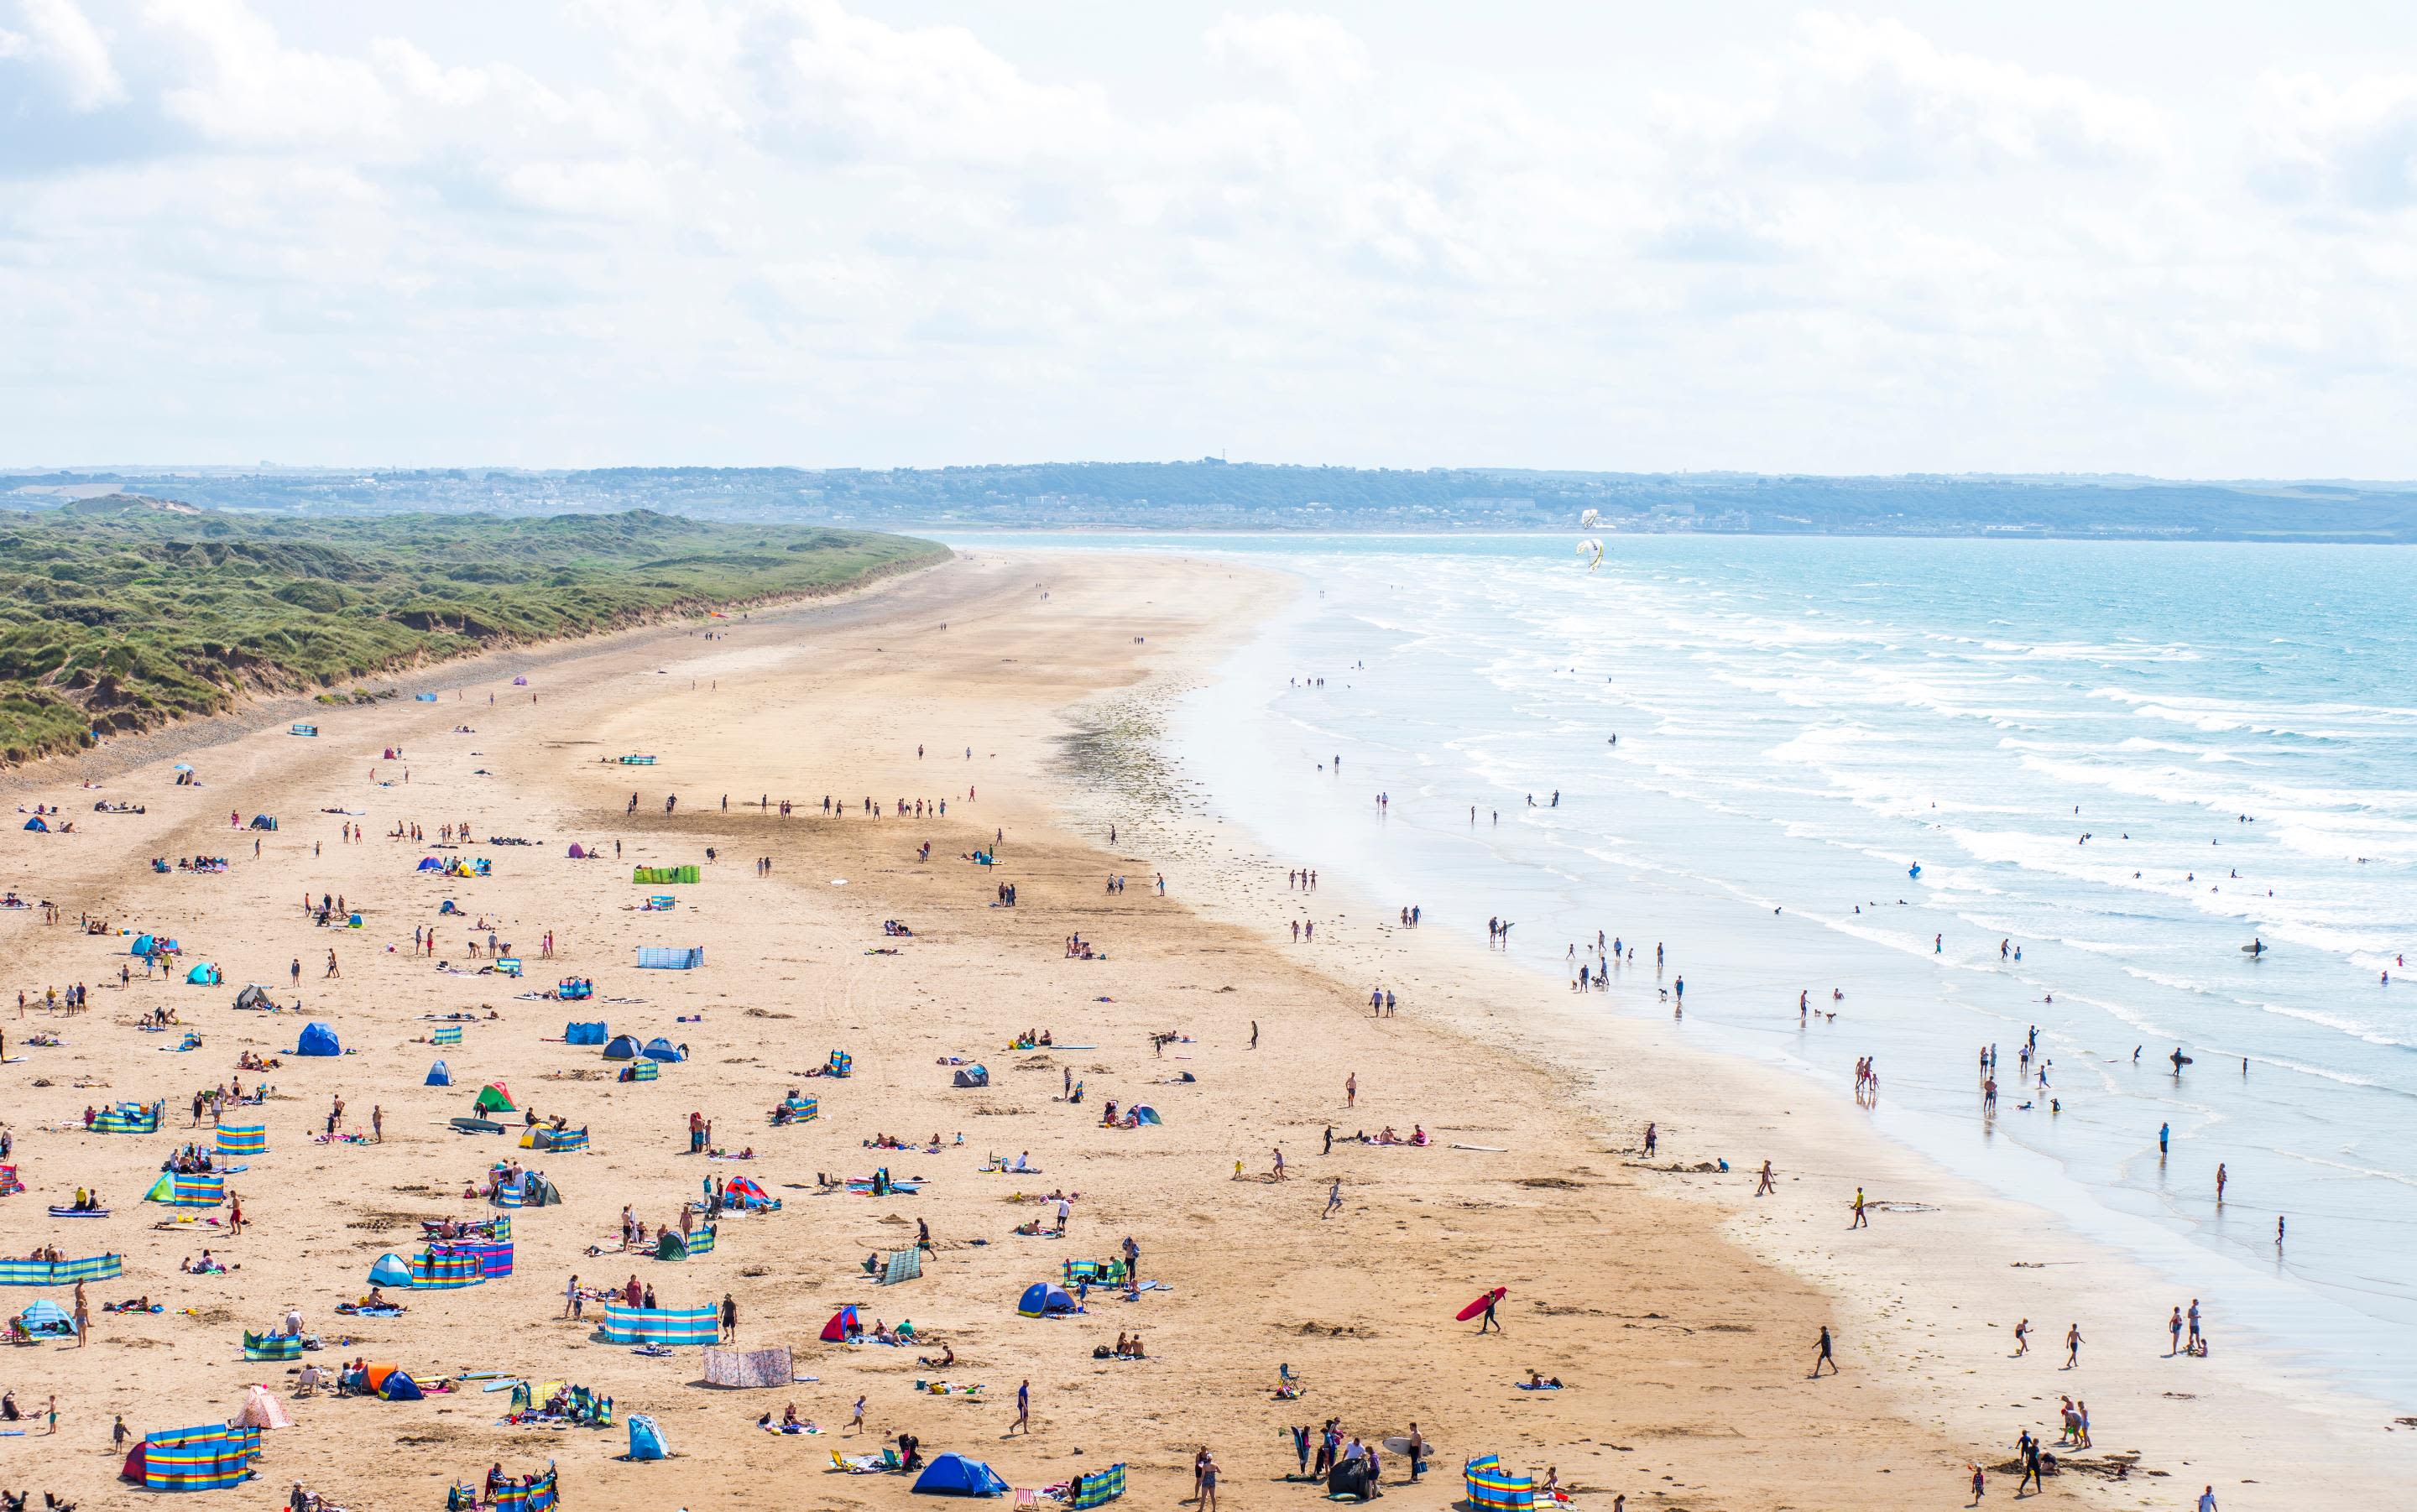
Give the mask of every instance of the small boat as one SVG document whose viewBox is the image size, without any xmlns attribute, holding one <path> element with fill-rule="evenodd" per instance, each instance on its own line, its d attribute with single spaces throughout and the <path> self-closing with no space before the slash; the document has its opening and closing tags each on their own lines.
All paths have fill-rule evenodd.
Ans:
<svg viewBox="0 0 2417 1512">
<path fill-rule="evenodd" d="M 70 1205 L 52 1205 L 48 1210 L 53 1218 L 98 1218 L 110 1217 L 110 1210 L 102 1208 L 77 1208 Z"/>
</svg>

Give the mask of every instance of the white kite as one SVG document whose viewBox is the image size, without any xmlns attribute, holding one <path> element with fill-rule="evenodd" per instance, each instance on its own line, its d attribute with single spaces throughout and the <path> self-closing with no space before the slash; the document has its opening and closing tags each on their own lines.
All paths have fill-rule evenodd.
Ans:
<svg viewBox="0 0 2417 1512">
<path fill-rule="evenodd" d="M 1589 572 L 1599 569 L 1604 554 L 1603 543 L 1597 538 L 1585 538 L 1576 543 L 1573 554 L 1588 560 Z M 1589 508 L 1583 511 L 1579 523 L 1582 529 L 1593 529 L 1599 525 L 1601 517 L 1598 509 Z"/>
</svg>

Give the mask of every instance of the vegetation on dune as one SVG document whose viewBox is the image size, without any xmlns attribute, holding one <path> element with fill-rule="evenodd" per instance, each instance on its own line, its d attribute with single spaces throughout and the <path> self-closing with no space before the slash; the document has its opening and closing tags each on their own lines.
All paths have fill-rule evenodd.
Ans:
<svg viewBox="0 0 2417 1512">
<path fill-rule="evenodd" d="M 134 732 L 179 715 L 224 711 L 249 693 L 327 688 L 482 649 L 620 627 L 661 616 L 829 592 L 947 555 L 944 547 L 908 537 L 824 528 L 717 524 L 646 512 L 509 519 L 457 515 L 301 521 L 226 514 L 124 494 L 5 519 L 0 524 L 0 757 L 16 762 L 78 746 L 89 733 Z"/>
</svg>

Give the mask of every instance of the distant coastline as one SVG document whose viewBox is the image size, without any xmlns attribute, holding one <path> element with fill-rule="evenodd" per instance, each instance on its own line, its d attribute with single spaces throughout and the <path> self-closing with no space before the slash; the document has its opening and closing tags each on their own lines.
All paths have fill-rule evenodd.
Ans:
<svg viewBox="0 0 2417 1512">
<path fill-rule="evenodd" d="M 1634 534 L 2417 543 L 2417 483 L 2384 480 L 2168 480 L 2112 475 L 1811 476 L 1462 468 L 1412 470 L 1231 463 L 1206 458 L 1193 461 L 1009 464 L 926 469 L 650 467 L 551 471 L 473 467 L 374 471 L 294 468 L 0 471 L 0 510 L 38 510 L 103 491 L 159 492 L 217 509 L 316 521 L 402 514 L 540 516 L 649 511 L 722 522 L 896 531 L 1141 530 L 1455 533 L 1573 531 L 1593 510 L 1603 531 Z"/>
</svg>

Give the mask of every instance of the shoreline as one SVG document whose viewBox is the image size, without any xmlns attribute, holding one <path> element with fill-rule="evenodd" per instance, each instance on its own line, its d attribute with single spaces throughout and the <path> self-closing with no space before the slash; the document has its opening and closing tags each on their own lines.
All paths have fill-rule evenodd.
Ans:
<svg viewBox="0 0 2417 1512">
<path fill-rule="evenodd" d="M 104 1496 L 115 1463 L 89 1452 L 112 1411 L 140 1434 L 240 1405 L 240 1385 L 281 1368 L 226 1363 L 238 1329 L 264 1327 L 287 1305 L 332 1333 L 331 1305 L 421 1217 L 485 1213 L 455 1197 L 504 1144 L 444 1126 L 483 1080 L 594 1130 L 593 1151 L 549 1164 L 567 1199 L 516 1217 L 515 1277 L 463 1292 L 413 1293 L 408 1317 L 351 1324 L 342 1354 L 580 1381 L 659 1416 L 686 1455 L 681 1494 L 763 1503 L 766 1487 L 817 1473 L 815 1501 L 839 1507 L 895 1507 L 904 1487 L 828 1474 L 823 1449 L 864 1446 L 852 1434 L 799 1443 L 751 1428 L 787 1399 L 828 1427 L 870 1399 L 869 1427 L 990 1459 L 1017 1486 L 1126 1461 L 1135 1495 L 1178 1496 L 1193 1446 L 1213 1445 L 1237 1492 L 1260 1505 L 1312 1498 L 1277 1478 L 1292 1467 L 1281 1425 L 1339 1416 L 1354 1431 L 1421 1423 L 1442 1448 L 1422 1489 L 1387 1484 L 1412 1510 L 1457 1500 L 1467 1454 L 1558 1466 L 1594 1505 L 1935 1506 L 1957 1484 L 1963 1440 L 1926 1418 L 1893 1368 L 1921 1361 L 1848 1339 L 1848 1374 L 1803 1382 L 1808 1342 L 1836 1296 L 1755 1257 L 1732 1217 L 1631 1161 L 1579 1105 L 1588 1079 L 1530 1053 L 1522 1015 L 1467 1007 L 1368 1023 L 1350 950 L 1292 951 L 1245 914 L 1265 866 L 1210 839 L 1124 833 L 1111 849 L 1082 817 L 1063 760 L 1103 697 L 1147 715 L 1169 683 L 1209 674 L 1210 649 L 1233 644 L 1285 582 L 1226 564 L 1050 560 L 1046 598 L 1025 564 L 963 560 L 858 612 L 733 627 L 727 641 L 639 637 L 558 662 L 540 704 L 479 705 L 475 735 L 450 736 L 460 714 L 409 703 L 332 713 L 316 742 L 269 731 L 220 747 L 202 793 L 168 787 L 163 759 L 125 776 L 147 814 L 80 824 L 77 835 L 20 838 L 42 897 L 182 937 L 228 989 L 100 986 L 63 1047 L 1 1069 L 31 1205 L 86 1182 L 112 1194 L 115 1216 L 56 1239 L 128 1255 L 99 1297 L 145 1293 L 200 1317 L 98 1318 L 96 1348 L 19 1355 L 19 1399 L 57 1389 L 70 1415 L 57 1444 L 26 1440 L 21 1480 Z M 331 1064 L 291 1061 L 272 1076 L 271 1146 L 244 1191 L 254 1232 L 216 1242 L 243 1269 L 203 1281 L 174 1265 L 211 1236 L 130 1202 L 169 1141 L 49 1133 L 94 1097 L 169 1095 L 224 1075 L 238 1045 L 271 1053 L 293 1042 L 289 1020 L 229 1013 L 223 999 L 247 979 L 336 1010 L 353 1053 Z M 300 1479 L 360 1506 L 424 1504 L 443 1474 L 557 1458 L 572 1495 L 607 1506 L 659 1504 L 615 1434 L 528 1437 L 488 1424 L 493 1399 L 301 1404 L 300 1432 L 272 1434 L 265 1479 Z M 737 1296 L 747 1346 L 778 1341 L 798 1353 L 788 1392 L 699 1392 L 693 1357 L 659 1362 L 603 1346 L 555 1318 L 568 1274 L 646 1279 L 667 1303 Z M 713 1254 L 674 1265 L 609 1253 L 614 1213 L 659 1222 L 701 1172 L 756 1175 L 792 1211 L 726 1221 Z M 1173 1289 L 1055 1323 L 1014 1315 L 1025 1285 L 1131 1232 Z M 559 930 L 559 956 L 517 982 L 436 971 L 383 947 L 424 922 L 460 945 L 454 897 L 529 953 L 538 930 Z M 913 1352 L 817 1345 L 836 1304 L 911 1315 L 990 1396 L 915 1392 Z M 111 945 L 21 913 L 0 926 L 0 956 L 22 985 L 100 975 Z M 983 1154 L 1027 1151 L 1074 1190 L 1073 1239 L 1011 1234 L 1017 1182 L 974 1171 Z M 693 1044 L 651 1087 L 603 1081 L 592 1052 L 561 1046 L 565 1017 Z M 628 847 L 620 865 L 692 862 L 725 850 L 667 915 L 626 911 L 638 897 L 617 867 L 565 860 L 572 839 Z M 433 850 L 438 817 L 530 846 L 479 850 L 496 875 L 430 882 L 411 859 Z M 928 1220 L 936 1250 L 904 1292 L 875 1291 L 857 1267 L 867 1249 L 893 1247 Z M 387 1142 L 320 1145 L 304 1138 L 333 1094 L 383 1104 Z M 826 817 L 818 795 L 952 794 L 944 820 Z M 886 1202 L 817 1191 L 814 1172 L 929 1177 L 921 1197 Z M 680 1155 L 679 1120 L 692 1108 L 758 1162 L 709 1168 Z M 224 876 L 158 876 L 140 858 L 260 839 Z M 292 913 L 295 891 L 349 893 L 366 932 L 317 933 Z M 1474 1338 L 1451 1308 L 1490 1284 L 1511 1287 L 1507 1338 Z M 172 1059 L 129 1019 L 172 1005 L 206 1036 L 203 1051 Z M 1320 1126 L 1428 1126 L 1428 1149 L 1319 1144 Z M 696 974 L 632 972 L 632 944 L 707 945 Z M 1164 1127 L 1105 1130 L 1091 1109 L 1111 1096 L 1165 1109 Z M 817 1123 L 768 1128 L 762 1111 L 791 1086 L 820 1092 Z M 594 1005 L 520 1000 L 557 972 L 592 975 Z M 937 1154 L 871 1152 L 877 1131 L 964 1133 Z M 1019 1377 L 1034 1382 L 1037 1438 L 999 1436 Z M 501 1013 L 435 1051 L 426 1013 Z M 1128 1325 L 1148 1330 L 1149 1362 L 1089 1355 Z M 951 1088 L 946 1056 L 985 1060 L 987 1090 Z M 1025 1026 L 1054 1026 L 1064 1050 L 1001 1051 Z M 361 810 L 367 844 L 337 845 L 331 806 Z M 1171 796 L 1192 779 L 1163 765 L 1121 775 Z M 231 832 L 225 813 L 276 808 L 278 832 Z M 831 1049 L 852 1049 L 849 1081 L 805 1082 Z M 1003 872 L 950 857 L 1004 835 Z M 1298 1402 L 1270 1400 L 1278 1363 L 1307 1382 Z M 1528 1368 L 1574 1388 L 1535 1396 L 1512 1385 Z M 599 766 L 610 750 L 651 750 L 657 768 Z M 1106 960 L 1068 960 L 1071 931 L 1099 941 Z M 317 951 L 341 947 L 346 981 L 322 982 Z M 1300 1169 L 1267 1180 L 1269 1145 L 1281 1141 Z M 373 754 L 392 743 L 411 751 L 408 780 Z M 452 1064 L 448 1089 L 422 1088 L 432 1055 Z M 753 795 L 799 799 L 796 816 L 752 809 Z M 400 1432 L 431 1446 L 401 1462 L 386 1452 Z M 431 841 L 387 840 L 401 820 L 424 823 Z M 1081 1108 L 1059 1102 L 1060 1077 L 1089 1083 Z M 312 971 L 297 993 L 281 988 L 290 955 Z M 998 909 L 995 883 L 1019 885 L 1018 907 Z"/>
<path fill-rule="evenodd" d="M 1829 1292 L 1869 1333 L 1880 1356 L 1930 1362 L 1900 1395 L 1905 1407 L 1976 1444 L 2012 1441 L 2017 1424 L 2052 1439 L 2057 1427 L 2042 1398 L 1983 1405 L 1952 1375 L 1987 1369 L 2017 1311 L 2031 1317 L 2038 1338 L 2061 1334 L 2034 1303 L 2008 1308 L 2008 1291 L 2043 1293 L 2083 1320 L 2085 1337 L 2153 1336 L 2176 1284 L 2158 1276 L 2141 1252 L 2024 1197 L 1997 1192 L 1923 1153 L 1904 1125 L 1936 1122 L 1923 1115 L 1844 1110 L 1802 1069 L 1756 1052 L 1733 1027 L 1674 1029 L 1631 970 L 1605 997 L 1573 997 L 1541 960 L 1510 960 L 1449 933 L 1399 930 L 1360 880 L 1323 884 L 1337 892 L 1319 911 L 1375 922 L 1379 941 L 1349 937 L 1363 975 L 1392 980 L 1403 972 L 1450 1003 L 1501 1002 L 1507 966 L 1522 983 L 1513 1015 L 1489 1005 L 1452 1011 L 1452 1028 L 1468 1037 L 1507 1035 L 1548 1075 L 1588 1096 L 1605 1143 L 1639 1153 L 1614 1126 L 1638 1128 L 1650 1118 L 1689 1154 L 1663 1165 L 1625 1164 L 1666 1175 L 1680 1199 L 1716 1207 L 1735 1242 Z M 2401 1408 L 2328 1379 L 2323 1367 L 2242 1325 L 2231 1329 L 2249 1340 L 2191 1366 L 2198 1386 L 2215 1375 L 2227 1402 L 2117 1427 L 2103 1401 L 2095 1410 L 2099 1444 L 2130 1447 L 2143 1471 L 2163 1469 L 2174 1482 L 2215 1455 L 2209 1445 L 2256 1446 L 2244 1472 L 2288 1463 L 2299 1489 L 2373 1497 L 2392 1482 L 2384 1466 L 2363 1463 L 2356 1443 L 2379 1428 L 2391 1432 Z M 1873 1187 L 1873 1204 L 1932 1210 L 1878 1221 L 1944 1231 L 1847 1257 L 1799 1200 L 1773 1219 L 1746 1196 L 1759 1157 L 1790 1145 L 1852 1152 L 1819 1161 L 1830 1190 L 1811 1206 L 1838 1212 L 1858 1181 Z M 1208 811 L 1234 804 L 1164 719 L 1156 730 L 1171 828 L 1187 831 L 1178 848 L 1220 848 L 1283 880 L 1266 834 Z M 2116 1369 L 2111 1400 L 2166 1404 L 2177 1400 L 2162 1359 Z M 1249 658 L 1239 650 L 1213 670 L 1125 699 L 1169 704 L 1236 674 Z M 1940 1332 L 1987 1317 L 1988 1348 L 1940 1346 Z M 1951 1258 L 1996 1254 L 2009 1274 L 1962 1276 Z M 1299 896 L 1287 892 L 1219 908 L 1229 919 Z M 1734 1170 L 1715 1177 L 1684 1169 L 1713 1155 L 1728 1156 Z M 2089 1281 L 2022 1289 L 2069 1268 Z M 1806 1162 L 1775 1156 L 1786 1190 Z M 1777 1107 L 1787 1125 L 1746 1111 Z M 1263 643 L 1280 634 L 1280 615 L 1260 632 Z M 2200 1401 L 2219 1394 L 2199 1388 L 2178 1399 Z M 2151 1229 L 2170 1253 L 2181 1241 Z"/>
</svg>

